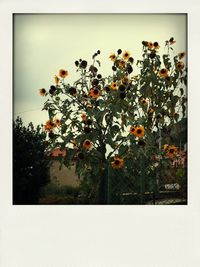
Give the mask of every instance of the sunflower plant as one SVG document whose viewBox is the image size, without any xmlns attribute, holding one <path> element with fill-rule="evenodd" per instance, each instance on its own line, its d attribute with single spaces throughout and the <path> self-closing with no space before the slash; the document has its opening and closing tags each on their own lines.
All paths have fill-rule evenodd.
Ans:
<svg viewBox="0 0 200 267">
<path fill-rule="evenodd" d="M 144 203 L 144 195 L 146 191 L 156 192 L 159 188 L 159 180 L 162 175 L 163 168 L 167 170 L 173 159 L 177 157 L 180 147 L 173 142 L 179 134 L 180 128 L 178 123 L 186 117 L 186 95 L 187 73 L 184 60 L 185 51 L 175 55 L 173 48 L 175 42 L 174 37 L 165 42 L 165 53 L 160 55 L 158 42 L 142 41 L 142 58 L 137 60 L 129 52 L 119 49 L 108 57 L 112 71 L 111 75 L 103 77 L 100 72 L 101 63 L 99 59 L 100 50 L 93 54 L 91 63 L 82 59 L 75 61 L 76 70 L 81 77 L 72 84 L 68 84 L 67 79 L 69 74 L 67 70 L 61 69 L 55 77 L 55 84 L 50 86 L 49 90 L 40 89 L 40 94 L 48 98 L 44 104 L 44 110 L 48 111 L 49 119 L 43 127 L 49 136 L 49 150 L 58 147 L 67 151 L 66 156 L 60 159 L 61 163 L 69 167 L 75 163 L 77 173 L 81 179 L 85 195 L 94 203 L 112 203 L 114 199 L 121 199 L 126 193 L 133 194 L 138 194 L 140 204 Z M 132 69 L 136 68 L 136 74 Z M 123 188 L 123 184 L 129 185 Z"/>
</svg>

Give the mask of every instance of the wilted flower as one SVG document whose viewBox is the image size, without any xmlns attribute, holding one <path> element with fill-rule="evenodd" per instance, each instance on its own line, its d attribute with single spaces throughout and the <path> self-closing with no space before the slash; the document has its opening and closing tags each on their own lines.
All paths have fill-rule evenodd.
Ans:
<svg viewBox="0 0 200 267">
<path fill-rule="evenodd" d="M 56 74 L 54 77 L 54 79 L 57 86 L 60 80 Z"/>
<path fill-rule="evenodd" d="M 180 61 L 180 63 L 179 61 L 176 65 L 176 69 L 178 70 L 182 70 L 184 67 L 184 63 Z"/>
<path fill-rule="evenodd" d="M 182 52 L 178 54 L 179 58 L 180 59 L 184 58 L 186 53 L 184 52 Z"/>
<path fill-rule="evenodd" d="M 40 91 L 39 92 L 41 96 L 45 96 L 46 92 L 47 91 L 43 88 L 38 90 Z"/>
</svg>

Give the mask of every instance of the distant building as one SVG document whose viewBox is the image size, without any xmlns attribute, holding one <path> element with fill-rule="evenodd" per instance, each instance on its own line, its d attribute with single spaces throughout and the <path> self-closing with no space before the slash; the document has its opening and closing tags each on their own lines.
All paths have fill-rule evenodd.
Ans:
<svg viewBox="0 0 200 267">
<path fill-rule="evenodd" d="M 65 157 L 66 155 L 66 150 L 60 150 L 58 147 L 48 154 L 49 155 L 51 159 L 51 163 L 49 171 L 50 173 L 50 181 L 51 183 L 63 186 L 67 186 L 78 187 L 80 184 L 80 180 L 76 174 L 75 171 L 75 166 L 72 166 L 70 169 L 68 168 L 64 165 L 61 166 L 57 156 L 60 156 Z"/>
</svg>

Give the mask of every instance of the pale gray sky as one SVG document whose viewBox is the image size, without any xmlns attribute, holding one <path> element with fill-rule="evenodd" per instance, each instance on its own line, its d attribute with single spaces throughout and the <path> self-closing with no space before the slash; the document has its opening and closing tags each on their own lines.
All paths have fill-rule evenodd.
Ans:
<svg viewBox="0 0 200 267">
<path fill-rule="evenodd" d="M 108 57 L 119 48 L 130 51 L 135 60 L 140 59 L 142 48 L 141 42 L 144 40 L 153 42 L 158 41 L 161 46 L 160 53 L 164 48 L 165 40 L 174 37 L 177 43 L 174 46 L 175 54 L 186 50 L 186 15 L 174 14 L 96 14 L 62 14 L 40 15 L 15 15 L 14 22 L 14 119 L 17 115 L 21 116 L 25 124 L 31 121 L 36 125 L 43 123 L 48 119 L 47 112 L 41 111 L 45 98 L 41 97 L 38 93 L 39 88 L 48 88 L 54 81 L 54 75 L 58 73 L 59 69 L 63 68 L 69 71 L 68 83 L 72 83 L 77 77 L 74 61 L 80 58 L 85 59 L 91 62 L 91 57 L 94 52 L 101 50 L 99 58 L 102 64 L 100 73 L 104 75 L 111 74 L 111 68 L 112 64 Z M 133 72 L 137 72 L 136 66 Z"/>
</svg>

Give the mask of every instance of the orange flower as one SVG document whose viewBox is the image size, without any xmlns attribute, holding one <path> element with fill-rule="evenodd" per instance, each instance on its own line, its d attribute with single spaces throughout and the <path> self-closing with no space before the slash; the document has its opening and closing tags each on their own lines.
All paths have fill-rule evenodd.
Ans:
<svg viewBox="0 0 200 267">
<path fill-rule="evenodd" d="M 57 86 L 60 80 L 56 74 L 54 77 L 54 79 Z"/>
<path fill-rule="evenodd" d="M 135 132 L 134 130 L 132 134 L 136 135 L 135 136 L 140 138 L 144 136 L 144 127 L 142 126 L 138 126 L 135 128 Z"/>
<path fill-rule="evenodd" d="M 112 167 L 115 169 L 119 169 L 123 167 L 124 165 L 124 159 L 118 156 L 116 156 L 112 159 L 114 160 L 111 162 Z"/>
<path fill-rule="evenodd" d="M 56 126 L 56 125 L 52 120 L 48 120 L 44 126 L 45 130 L 48 131 L 52 131 Z"/>
<path fill-rule="evenodd" d="M 116 82 L 112 82 L 110 86 L 112 90 L 117 90 L 117 86 Z"/>
<path fill-rule="evenodd" d="M 39 89 L 39 93 L 41 96 L 45 96 L 46 92 L 47 91 L 43 88 L 41 89 Z"/>
<path fill-rule="evenodd" d="M 96 89 L 93 89 L 93 87 L 90 91 L 89 95 L 93 98 L 96 99 L 100 96 L 100 90 Z"/>
<path fill-rule="evenodd" d="M 159 72 L 160 77 L 162 78 L 166 78 L 168 75 L 168 70 L 164 68 L 162 68 Z"/>
<path fill-rule="evenodd" d="M 112 54 L 108 57 L 112 60 L 110 61 L 115 61 L 116 59 L 116 55 L 114 54 Z"/>
<path fill-rule="evenodd" d="M 90 149 L 92 146 L 92 142 L 88 139 L 86 139 L 83 143 L 83 147 L 86 149 Z"/>
<path fill-rule="evenodd" d="M 61 69 L 59 71 L 59 76 L 62 78 L 64 78 L 68 76 L 69 75 L 67 70 Z"/>
<path fill-rule="evenodd" d="M 177 153 L 177 147 L 176 147 L 172 145 L 173 146 L 169 146 L 167 149 L 166 154 L 169 158 L 173 159 L 173 158 Z"/>
<path fill-rule="evenodd" d="M 130 56 L 130 53 L 128 51 L 124 51 L 124 54 L 123 52 L 122 56 L 124 60 L 128 60 Z"/>
</svg>

